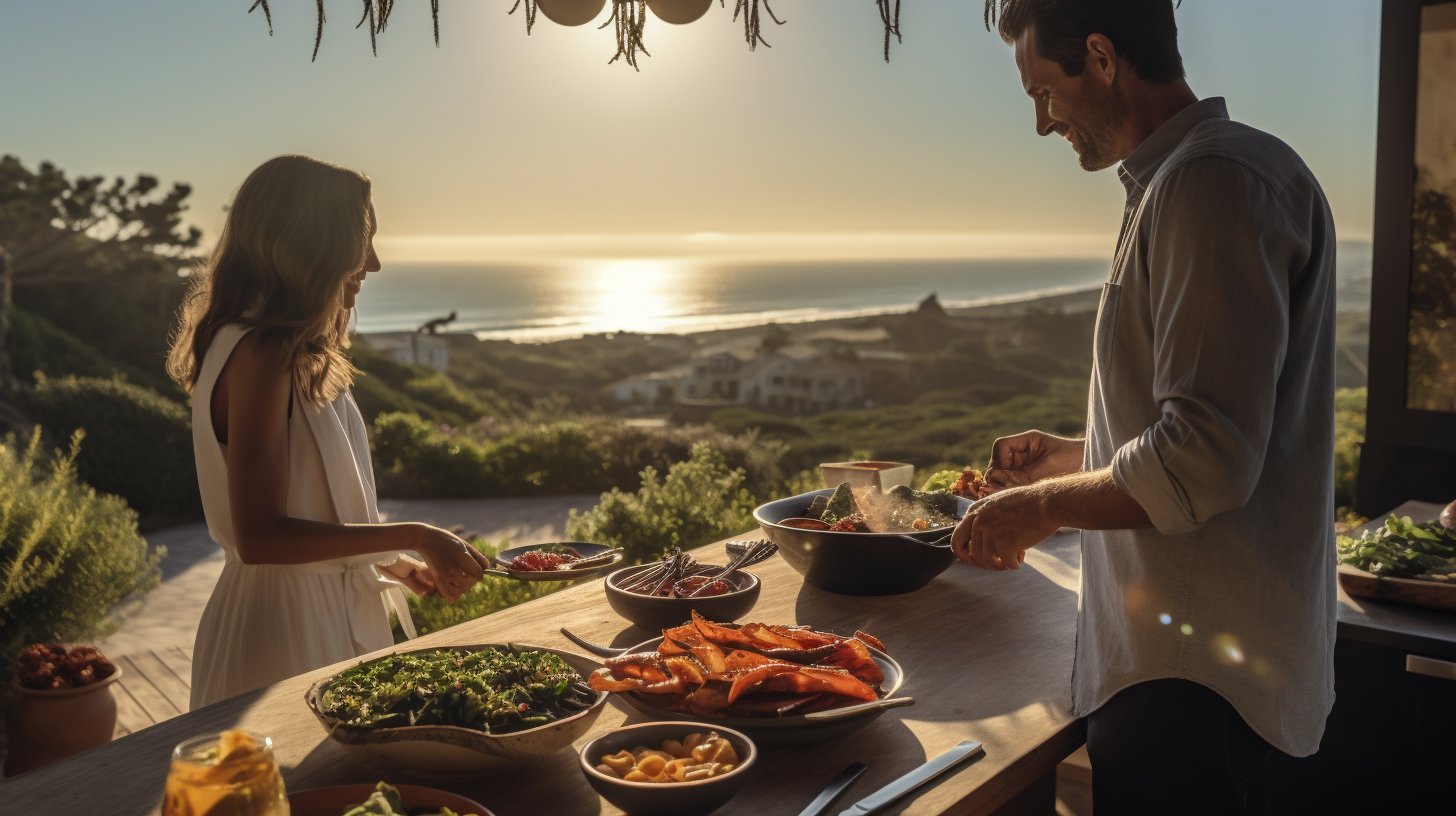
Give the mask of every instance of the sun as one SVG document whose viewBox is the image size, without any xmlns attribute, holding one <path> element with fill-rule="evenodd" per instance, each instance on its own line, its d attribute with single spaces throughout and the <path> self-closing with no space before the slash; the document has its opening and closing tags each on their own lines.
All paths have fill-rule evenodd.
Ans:
<svg viewBox="0 0 1456 816">
<path fill-rule="evenodd" d="M 670 320 L 683 314 L 682 296 L 674 284 L 678 271 L 672 262 L 660 260 L 624 260 L 606 262 L 594 268 L 587 277 L 582 295 L 588 299 L 587 331 L 592 333 L 624 331 L 651 333 L 663 331 Z"/>
</svg>

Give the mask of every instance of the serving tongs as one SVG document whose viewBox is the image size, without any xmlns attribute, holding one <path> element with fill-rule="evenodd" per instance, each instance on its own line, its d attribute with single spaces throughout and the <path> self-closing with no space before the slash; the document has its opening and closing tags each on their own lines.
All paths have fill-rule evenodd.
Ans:
<svg viewBox="0 0 1456 816">
<path fill-rule="evenodd" d="M 489 568 L 483 569 L 483 575 L 511 578 L 522 582 L 551 581 L 569 581 L 588 576 L 601 569 L 615 564 L 624 557 L 624 551 L 620 548 L 614 548 L 592 556 L 586 557 L 570 562 L 560 569 L 552 570 L 513 570 Z"/>
<path fill-rule="evenodd" d="M 698 565 L 691 555 L 676 547 L 665 559 L 638 573 L 629 577 L 616 584 L 617 589 L 655 597 L 668 585 L 676 588 L 678 584 L 691 578 L 704 578 L 702 584 L 679 596 L 687 598 L 696 597 L 703 589 L 743 568 L 763 561 L 777 553 L 777 546 L 766 540 L 759 540 L 749 545 L 726 567 L 716 570 Z"/>
</svg>

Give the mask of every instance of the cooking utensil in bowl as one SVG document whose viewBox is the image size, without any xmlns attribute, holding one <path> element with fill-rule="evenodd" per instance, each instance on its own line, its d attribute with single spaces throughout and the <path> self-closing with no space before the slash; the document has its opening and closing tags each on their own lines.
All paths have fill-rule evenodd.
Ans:
<svg viewBox="0 0 1456 816">
<path fill-rule="evenodd" d="M 566 638 L 590 653 L 603 657 L 615 657 L 626 653 L 630 647 L 611 647 L 595 644 L 580 637 L 563 627 L 558 630 Z"/>
<path fill-rule="evenodd" d="M 802 529 L 788 520 L 801 519 L 816 496 L 831 496 L 834 490 L 822 490 L 765 503 L 754 510 L 754 517 L 765 534 L 775 543 L 786 562 L 810 584 L 825 591 L 849 595 L 893 595 L 914 591 L 926 585 L 956 560 L 946 537 L 954 528 L 944 527 L 906 533 L 865 533 Z M 957 497 L 956 517 L 963 517 L 973 504 L 969 499 Z"/>
<path fill-rule="evenodd" d="M 689 622 L 691 612 L 695 610 L 708 619 L 718 621 L 734 621 L 747 614 L 758 602 L 761 586 L 759 578 L 752 573 L 740 570 L 724 578 L 736 589 L 719 595 L 682 598 L 640 594 L 622 589 L 621 584 L 650 568 L 654 565 L 639 565 L 615 571 L 604 579 L 605 593 L 610 607 L 624 618 L 641 627 L 658 630 L 674 627 Z M 722 568 L 709 567 L 716 571 Z"/>
<path fill-rule="evenodd" d="M 618 564 L 623 559 L 623 551 L 619 548 L 583 542 L 559 542 L 545 544 L 527 545 L 508 549 L 497 553 L 494 560 L 500 569 L 486 569 L 483 574 L 529 582 L 581 580 L 594 578 Z M 516 557 L 535 551 L 544 551 L 568 546 L 577 552 L 585 562 L 583 567 L 553 570 L 511 570 L 507 568 Z"/>
</svg>

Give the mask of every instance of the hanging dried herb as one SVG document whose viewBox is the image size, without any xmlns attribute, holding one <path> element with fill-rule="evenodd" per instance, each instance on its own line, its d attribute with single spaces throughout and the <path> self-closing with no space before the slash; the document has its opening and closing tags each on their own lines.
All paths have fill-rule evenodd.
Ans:
<svg viewBox="0 0 1456 816">
<path fill-rule="evenodd" d="M 524 3 L 524 13 L 526 24 L 527 33 L 529 37 L 535 23 L 537 14 L 537 4 L 536 0 L 517 0 L 508 12 L 509 15 L 513 15 L 520 6 Z M 438 21 L 436 24 L 438 30 Z"/>
<path fill-rule="evenodd" d="M 891 36 L 893 35 L 897 42 L 903 43 L 900 30 L 900 0 L 877 0 L 880 13 L 885 28 L 884 39 L 884 59 L 887 64 L 890 60 L 890 52 Z"/>
<path fill-rule="evenodd" d="M 767 12 L 769 17 L 778 25 L 783 25 L 785 21 L 778 19 L 769 5 L 767 0 L 736 0 L 733 20 L 737 21 L 741 11 L 743 15 L 745 38 L 751 51 L 756 50 L 756 45 L 761 43 L 767 47 L 772 46 L 762 38 L 760 20 L 760 6 Z M 881 4 L 886 0 L 880 0 Z"/>
<path fill-rule="evenodd" d="M 647 0 L 612 0 L 613 6 L 612 17 L 599 28 L 603 28 L 614 24 L 617 43 L 617 52 L 608 63 L 609 65 L 624 57 L 627 64 L 640 71 L 637 60 L 638 53 L 651 56 L 643 43 L 643 33 L 647 12 Z"/>
<path fill-rule="evenodd" d="M 639 72 L 638 55 L 651 55 L 645 47 L 643 35 L 647 13 L 647 0 L 612 0 L 612 17 L 600 27 L 614 26 L 618 49 L 608 64 L 622 59 Z M 762 35 L 761 12 L 779 26 L 786 22 L 776 17 L 767 0 L 735 0 L 733 21 L 743 20 L 745 40 L 752 52 L 760 44 L 771 47 Z M 372 53 L 377 56 L 377 39 L 384 31 L 395 4 L 393 0 L 360 0 L 363 9 L 357 28 L 368 26 Z M 876 0 L 884 28 L 884 60 L 889 63 L 891 39 L 903 43 L 900 28 L 900 0 Z M 528 36 L 533 29 L 537 14 L 537 0 L 516 0 L 507 14 L 512 14 L 523 5 Z M 315 42 L 311 61 L 316 60 L 321 44 L 326 17 L 323 0 L 315 0 L 317 21 Z M 269 0 L 254 0 L 247 13 L 262 8 L 271 37 L 273 31 Z M 430 0 L 435 45 L 439 47 L 439 0 Z"/>
</svg>

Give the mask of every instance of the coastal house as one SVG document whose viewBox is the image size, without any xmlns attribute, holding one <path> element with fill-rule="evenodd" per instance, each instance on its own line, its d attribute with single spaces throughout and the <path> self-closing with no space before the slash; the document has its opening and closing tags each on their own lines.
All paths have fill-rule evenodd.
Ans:
<svg viewBox="0 0 1456 816">
<path fill-rule="evenodd" d="M 632 377 L 608 386 L 604 391 L 619 404 L 662 410 L 684 401 L 751 407 L 777 413 L 798 414 L 863 407 L 864 373 L 858 364 L 849 359 L 831 356 L 809 346 L 796 346 L 765 353 L 736 350 L 721 350 L 700 356 L 686 366 Z"/>
<path fill-rule="evenodd" d="M 400 363 L 424 365 L 443 373 L 448 369 L 448 342 L 446 338 L 435 334 L 416 332 L 383 332 L 379 333 L 363 334 L 359 336 L 370 348 L 387 354 Z"/>
<path fill-rule="evenodd" d="M 607 386 L 603 391 L 617 404 L 637 406 L 653 411 L 668 410 L 677 399 L 682 382 L 690 371 L 690 367 L 685 366 L 677 368 L 630 377 Z"/>
</svg>

